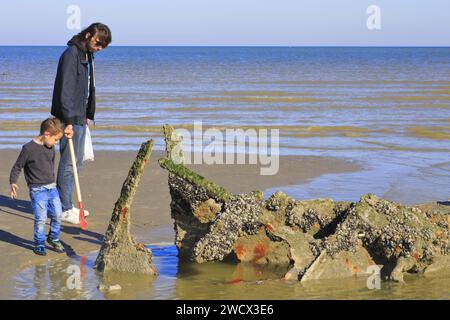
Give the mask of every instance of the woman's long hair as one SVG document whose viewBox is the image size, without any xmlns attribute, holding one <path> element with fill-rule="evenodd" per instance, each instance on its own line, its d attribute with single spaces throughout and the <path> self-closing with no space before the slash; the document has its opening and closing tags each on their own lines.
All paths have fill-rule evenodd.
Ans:
<svg viewBox="0 0 450 320">
<path fill-rule="evenodd" d="M 89 33 L 90 35 L 90 39 L 89 37 L 88 42 L 93 36 L 97 34 L 100 44 L 103 48 L 106 48 L 112 41 L 111 31 L 110 30 L 108 26 L 102 23 L 96 22 L 98 23 L 93 23 L 88 27 L 83 30 L 75 36 L 79 41 L 85 43 L 86 41 L 86 34 Z"/>
</svg>

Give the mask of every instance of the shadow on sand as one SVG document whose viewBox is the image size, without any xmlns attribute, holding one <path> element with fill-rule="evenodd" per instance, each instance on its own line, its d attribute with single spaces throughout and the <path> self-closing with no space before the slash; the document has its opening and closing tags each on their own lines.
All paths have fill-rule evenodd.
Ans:
<svg viewBox="0 0 450 320">
<path fill-rule="evenodd" d="M 30 201 L 17 199 L 12 199 L 4 195 L 0 195 L 0 214 L 4 214 L 4 213 L 34 221 L 31 205 Z M 87 230 L 83 230 L 77 226 L 70 226 L 62 224 L 61 227 L 61 233 L 64 234 L 72 235 L 75 240 L 86 241 L 95 244 L 101 245 L 103 240 L 103 234 Z M 33 251 L 34 245 L 33 241 L 22 238 L 7 231 L 0 229 L 0 241 L 12 244 Z M 73 248 L 61 239 L 61 241 L 66 251 L 67 256 L 72 257 L 77 255 Z M 46 246 L 47 249 L 54 250 L 50 247 Z M 33 237 L 31 233 L 29 237 Z"/>
</svg>

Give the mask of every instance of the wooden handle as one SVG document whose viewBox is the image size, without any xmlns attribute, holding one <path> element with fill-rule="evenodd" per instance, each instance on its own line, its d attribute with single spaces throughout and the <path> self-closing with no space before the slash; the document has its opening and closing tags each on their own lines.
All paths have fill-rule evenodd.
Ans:
<svg viewBox="0 0 450 320">
<path fill-rule="evenodd" d="M 72 138 L 68 139 L 71 158 L 72 164 L 73 172 L 75 183 L 76 190 L 78 201 L 78 202 L 82 202 L 82 200 L 79 182 L 77 167 L 76 159 L 74 150 Z"/>
</svg>

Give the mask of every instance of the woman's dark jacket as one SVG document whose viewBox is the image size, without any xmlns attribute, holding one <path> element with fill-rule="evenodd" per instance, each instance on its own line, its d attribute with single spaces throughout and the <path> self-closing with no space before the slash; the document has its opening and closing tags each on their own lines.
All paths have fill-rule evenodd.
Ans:
<svg viewBox="0 0 450 320">
<path fill-rule="evenodd" d="M 83 45 L 75 36 L 67 43 L 68 47 L 60 57 L 54 87 L 51 114 L 66 124 L 82 124 L 86 123 L 86 118 L 94 121 L 95 109 L 95 90 L 94 67 L 94 58 L 92 53 L 86 52 Z M 90 82 L 88 76 L 88 64 L 90 64 Z"/>
</svg>

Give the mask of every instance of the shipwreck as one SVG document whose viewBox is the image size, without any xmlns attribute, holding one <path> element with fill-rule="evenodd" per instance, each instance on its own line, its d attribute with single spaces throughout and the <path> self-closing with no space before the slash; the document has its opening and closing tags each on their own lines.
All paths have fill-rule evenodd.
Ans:
<svg viewBox="0 0 450 320">
<path fill-rule="evenodd" d="M 363 195 L 358 202 L 336 202 L 331 199 L 296 200 L 279 191 L 264 200 L 263 192 L 256 191 L 245 194 L 233 194 L 189 169 L 184 162 L 182 139 L 171 126 L 165 124 L 163 128 L 166 147 L 166 157 L 159 160 L 160 166 L 168 171 L 168 184 L 171 197 L 171 216 L 174 221 L 175 241 L 180 260 L 188 260 L 200 263 L 230 259 L 240 263 L 245 263 L 289 266 L 285 278 L 304 282 L 316 279 L 342 278 L 368 275 L 370 266 L 379 266 L 382 278 L 402 282 L 404 273 L 428 273 L 450 266 L 450 245 L 449 241 L 450 207 L 436 203 L 408 206 L 379 198 L 371 194 Z"/>
</svg>

